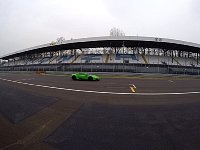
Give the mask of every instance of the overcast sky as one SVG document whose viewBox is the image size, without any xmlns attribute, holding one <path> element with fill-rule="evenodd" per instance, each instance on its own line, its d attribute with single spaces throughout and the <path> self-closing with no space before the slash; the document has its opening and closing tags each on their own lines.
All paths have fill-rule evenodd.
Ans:
<svg viewBox="0 0 200 150">
<path fill-rule="evenodd" d="M 109 35 L 110 28 L 117 27 L 124 31 L 126 35 L 135 36 L 133 35 L 177 39 L 191 42 L 200 43 L 200 0 L 0 0 L 0 55 L 2 55 L 30 47 L 51 42 L 62 36 L 66 39 Z"/>
</svg>

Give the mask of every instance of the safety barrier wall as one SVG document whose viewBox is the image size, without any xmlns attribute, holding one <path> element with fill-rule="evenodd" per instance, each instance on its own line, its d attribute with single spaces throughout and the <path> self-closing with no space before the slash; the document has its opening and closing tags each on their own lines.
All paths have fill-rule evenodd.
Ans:
<svg viewBox="0 0 200 150">
<path fill-rule="evenodd" d="M 91 63 L 85 64 L 79 63 L 77 64 L 44 64 L 34 65 L 18 66 L 14 66 L 0 67 L 0 71 L 64 71 L 83 72 L 124 72 L 143 73 L 153 73 L 172 74 L 183 74 L 200 75 L 200 67 L 179 66 L 162 65 L 156 64 L 152 65 L 148 64 L 123 64 L 115 63 L 111 64 L 99 63 Z"/>
</svg>

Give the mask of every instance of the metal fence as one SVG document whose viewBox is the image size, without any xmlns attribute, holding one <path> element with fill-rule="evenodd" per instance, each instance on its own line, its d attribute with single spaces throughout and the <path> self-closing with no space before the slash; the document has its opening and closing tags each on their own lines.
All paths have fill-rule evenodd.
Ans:
<svg viewBox="0 0 200 150">
<path fill-rule="evenodd" d="M 85 72 L 123 72 L 142 73 L 153 73 L 172 74 L 185 74 L 196 75 L 200 75 L 200 69 L 199 67 L 181 66 L 174 65 L 174 66 L 165 65 L 149 64 L 120 64 L 115 63 L 111 64 L 100 63 L 94 64 L 96 63 L 92 63 L 84 64 L 80 63 L 78 64 L 55 64 L 51 65 L 47 64 L 34 65 L 22 66 L 12 66 L 0 67 L 0 71 L 62 71 Z"/>
</svg>

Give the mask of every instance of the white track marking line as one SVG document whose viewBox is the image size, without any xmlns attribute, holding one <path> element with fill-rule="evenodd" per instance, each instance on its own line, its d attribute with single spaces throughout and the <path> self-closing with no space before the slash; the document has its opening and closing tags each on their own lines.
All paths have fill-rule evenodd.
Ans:
<svg viewBox="0 0 200 150">
<path fill-rule="evenodd" d="M 173 83 L 175 81 L 169 80 L 168 81 Z"/>
<path fill-rule="evenodd" d="M 26 85 L 38 87 L 53 89 L 68 91 L 79 92 L 90 93 L 101 94 L 105 94 L 120 95 L 142 95 L 151 96 L 166 95 L 181 95 L 196 94 L 200 94 L 200 91 L 193 92 L 189 92 L 175 93 L 123 93 L 111 92 L 91 91 L 84 90 L 70 89 L 58 87 L 54 87 L 46 85 L 33 84 L 29 83 L 22 82 L 18 81 L 12 80 L 1 78 L 0 79 L 1 80 L 14 83 Z"/>
<path fill-rule="evenodd" d="M 136 89 L 136 86 L 133 84 L 128 84 L 131 86 Z"/>
<path fill-rule="evenodd" d="M 136 90 L 136 87 L 133 83 L 132 85 Z"/>
</svg>

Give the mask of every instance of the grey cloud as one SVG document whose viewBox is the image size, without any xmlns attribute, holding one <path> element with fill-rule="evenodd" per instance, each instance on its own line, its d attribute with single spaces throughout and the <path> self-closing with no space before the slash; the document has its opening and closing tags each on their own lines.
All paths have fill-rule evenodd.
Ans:
<svg viewBox="0 0 200 150">
<path fill-rule="evenodd" d="M 200 43 L 200 8 L 199 10 L 200 2 L 197 0 L 139 0 L 83 0 L 57 0 L 59 1 L 51 0 L 36 0 L 32 1 L 22 0 L 5 0 L 7 1 L 0 0 L 0 42 L 1 40 L 0 49 L 0 55 L 4 54 L 25 48 L 49 42 L 61 36 L 65 37 L 65 39 L 86 37 L 91 36 L 100 36 L 109 34 L 109 30 L 113 27 L 117 27 L 123 30 L 128 35 L 155 36 L 182 40 Z"/>
</svg>

